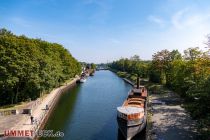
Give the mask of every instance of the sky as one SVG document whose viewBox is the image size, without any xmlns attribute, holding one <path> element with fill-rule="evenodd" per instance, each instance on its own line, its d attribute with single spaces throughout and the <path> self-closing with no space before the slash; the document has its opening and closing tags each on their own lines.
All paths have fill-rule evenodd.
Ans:
<svg viewBox="0 0 210 140">
<path fill-rule="evenodd" d="M 210 32 L 210 1 L 206 0 L 0 0 L 0 28 L 5 28 L 18 35 L 25 35 L 32 38 L 40 38 L 44 40 L 61 44 L 70 51 L 73 56 L 80 61 L 86 62 L 101 63 L 111 62 L 120 58 L 125 57 L 129 58 L 134 55 L 139 55 L 141 59 L 148 60 L 152 59 L 152 55 L 156 52 L 165 49 L 172 50 L 177 49 L 181 52 L 190 47 L 199 47 L 204 48 L 204 42 L 206 41 L 206 37 Z"/>
</svg>

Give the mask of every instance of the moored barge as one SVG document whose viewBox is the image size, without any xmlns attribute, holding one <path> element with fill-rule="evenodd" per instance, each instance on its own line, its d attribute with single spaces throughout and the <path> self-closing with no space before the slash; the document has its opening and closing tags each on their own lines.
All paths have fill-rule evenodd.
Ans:
<svg viewBox="0 0 210 140">
<path fill-rule="evenodd" d="M 117 119 L 119 128 L 122 133 L 127 140 L 131 139 L 133 137 L 144 129 L 146 128 L 147 118 L 147 111 L 146 113 L 147 105 L 147 90 L 144 86 L 140 86 L 139 80 L 139 76 L 137 79 L 137 86 L 132 89 L 129 91 L 127 99 L 124 102 L 122 106 L 118 107 L 117 108 Z"/>
</svg>

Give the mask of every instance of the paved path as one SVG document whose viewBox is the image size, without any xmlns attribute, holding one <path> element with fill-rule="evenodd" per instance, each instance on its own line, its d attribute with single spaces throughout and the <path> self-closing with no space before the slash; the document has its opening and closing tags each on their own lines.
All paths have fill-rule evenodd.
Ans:
<svg viewBox="0 0 210 140">
<path fill-rule="evenodd" d="M 0 118 L 1 119 L 2 119 L 0 126 L 2 126 L 0 128 L 2 132 L 5 130 L 34 130 L 34 126 L 35 128 L 36 124 L 31 124 L 31 120 L 29 115 L 20 114 L 18 115 L 12 115 L 4 117 Z M 43 116 L 43 115 L 47 113 L 46 106 L 46 105 L 50 105 L 54 100 L 54 99 L 58 97 L 58 94 L 61 94 L 63 89 L 64 89 L 68 86 L 75 82 L 78 79 L 74 79 L 74 80 L 65 85 L 55 89 L 48 94 L 33 110 L 32 112 L 32 116 L 33 116 L 35 120 L 40 121 L 40 120 Z M 7 117 L 7 119 L 5 118 Z M 3 120 L 4 119 L 6 120 Z"/>
<path fill-rule="evenodd" d="M 162 95 L 152 94 L 150 98 L 150 100 L 152 108 L 152 124 L 153 122 L 152 130 L 152 134 L 153 134 L 151 138 L 154 140 L 192 140 L 196 139 L 197 135 L 196 125 L 196 121 L 192 120 L 187 112 L 181 106 L 182 102 L 180 98 L 176 95 L 173 93 L 169 91 L 169 92 Z"/>
</svg>

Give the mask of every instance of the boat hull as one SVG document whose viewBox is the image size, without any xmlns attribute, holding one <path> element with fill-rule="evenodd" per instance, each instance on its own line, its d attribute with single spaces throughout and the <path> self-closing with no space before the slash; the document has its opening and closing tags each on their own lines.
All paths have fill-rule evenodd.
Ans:
<svg viewBox="0 0 210 140">
<path fill-rule="evenodd" d="M 146 128 L 146 122 L 147 124 L 146 117 L 145 115 L 144 118 L 144 119 L 140 125 L 138 122 L 138 124 L 131 126 L 126 125 L 129 123 L 127 121 L 121 118 L 117 117 L 117 120 L 119 128 L 126 140 L 129 140 L 139 133 Z"/>
<path fill-rule="evenodd" d="M 82 83 L 86 82 L 86 79 L 80 79 L 80 83 Z"/>
</svg>

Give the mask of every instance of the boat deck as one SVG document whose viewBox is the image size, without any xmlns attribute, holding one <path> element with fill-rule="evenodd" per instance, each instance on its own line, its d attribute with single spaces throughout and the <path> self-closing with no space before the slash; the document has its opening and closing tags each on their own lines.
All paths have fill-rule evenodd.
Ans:
<svg viewBox="0 0 210 140">
<path fill-rule="evenodd" d="M 123 106 L 129 106 L 138 107 L 142 107 L 143 109 L 145 101 L 143 98 L 142 100 L 139 98 L 140 99 L 136 98 L 130 98 L 124 102 Z"/>
<path fill-rule="evenodd" d="M 140 86 L 140 87 L 139 89 L 135 88 L 131 90 L 127 99 L 123 104 L 123 106 L 130 106 L 137 107 L 141 108 L 139 107 L 144 108 L 145 106 L 145 104 L 147 95 L 147 91 L 145 87 L 144 86 Z"/>
</svg>

